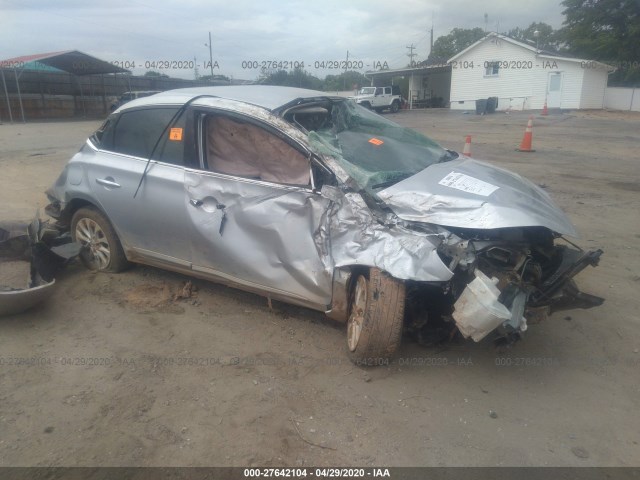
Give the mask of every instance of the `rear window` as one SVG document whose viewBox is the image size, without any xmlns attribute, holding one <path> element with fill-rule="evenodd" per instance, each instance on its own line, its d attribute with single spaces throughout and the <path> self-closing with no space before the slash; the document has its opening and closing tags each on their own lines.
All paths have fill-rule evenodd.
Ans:
<svg viewBox="0 0 640 480">
<path fill-rule="evenodd" d="M 152 159 L 180 165 L 184 164 L 184 135 L 186 114 L 182 114 L 173 125 L 171 129 L 164 130 L 180 108 L 172 107 L 170 108 L 154 108 L 126 111 L 120 114 L 117 119 L 108 119 L 92 138 L 99 143 L 99 148 L 118 153 L 148 159 L 160 136 L 162 135 Z"/>
</svg>

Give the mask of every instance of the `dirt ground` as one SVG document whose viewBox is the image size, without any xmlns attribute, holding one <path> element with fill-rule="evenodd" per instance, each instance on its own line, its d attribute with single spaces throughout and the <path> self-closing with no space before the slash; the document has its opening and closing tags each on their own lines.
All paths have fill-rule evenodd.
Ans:
<svg viewBox="0 0 640 480">
<path fill-rule="evenodd" d="M 576 242 L 586 248 L 604 248 L 600 267 L 584 271 L 577 279 L 583 290 L 607 298 L 602 308 L 557 313 L 545 323 L 530 327 L 524 340 L 505 352 L 496 351 L 490 342 L 460 342 L 432 349 L 405 340 L 396 361 L 391 366 L 365 370 L 351 365 L 345 354 L 345 328 L 315 312 L 274 302 L 271 310 L 264 298 L 198 280 L 185 289 L 186 277 L 140 266 L 118 275 L 91 273 L 79 265 L 72 265 L 57 278 L 57 295 L 31 312 L 0 319 L 0 465 L 23 466 L 491 466 L 640 466 L 640 295 L 640 157 L 640 115 L 621 112 L 572 112 L 534 118 L 534 153 L 516 153 L 528 118 L 525 113 L 479 116 L 434 109 L 387 116 L 428 135 L 447 147 L 461 152 L 465 135 L 472 135 L 472 156 L 521 173 L 544 187 L 572 219 L 583 236 Z M 62 167 L 99 121 L 0 125 L 0 220 L 28 220 L 48 202 L 42 193 L 55 179 Z"/>
</svg>

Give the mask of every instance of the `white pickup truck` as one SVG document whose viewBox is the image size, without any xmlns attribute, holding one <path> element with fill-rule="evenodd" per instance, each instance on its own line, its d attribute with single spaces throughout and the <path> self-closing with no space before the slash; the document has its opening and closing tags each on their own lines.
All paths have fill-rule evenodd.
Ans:
<svg viewBox="0 0 640 480">
<path fill-rule="evenodd" d="M 378 112 L 388 108 L 393 113 L 397 112 L 402 107 L 402 98 L 398 84 L 393 86 L 379 87 L 363 87 L 356 96 L 350 97 L 357 103 L 367 108 L 372 109 Z"/>
</svg>

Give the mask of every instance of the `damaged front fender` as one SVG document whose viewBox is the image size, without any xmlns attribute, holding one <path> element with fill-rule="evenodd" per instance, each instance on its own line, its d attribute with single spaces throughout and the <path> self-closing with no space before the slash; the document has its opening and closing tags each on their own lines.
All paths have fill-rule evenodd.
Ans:
<svg viewBox="0 0 640 480">
<path fill-rule="evenodd" d="M 435 228 L 431 233 L 410 230 L 398 224 L 391 226 L 381 224 L 373 215 L 361 196 L 356 193 L 344 193 L 338 188 L 324 185 L 321 194 L 332 201 L 331 209 L 329 213 L 329 224 L 331 244 L 331 255 L 335 267 L 358 265 L 379 268 L 397 279 L 431 282 L 443 282 L 452 279 L 453 273 L 442 261 L 436 251 L 442 240 L 441 236 Z"/>
</svg>

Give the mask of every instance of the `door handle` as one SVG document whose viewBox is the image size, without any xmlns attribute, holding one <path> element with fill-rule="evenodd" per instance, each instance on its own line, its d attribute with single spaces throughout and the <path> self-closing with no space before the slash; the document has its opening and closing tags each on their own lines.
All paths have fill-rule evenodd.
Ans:
<svg viewBox="0 0 640 480">
<path fill-rule="evenodd" d="M 190 199 L 189 202 L 192 206 L 197 207 L 199 207 L 203 205 L 203 203 L 201 200 L 195 199 Z"/>
<path fill-rule="evenodd" d="M 96 179 L 96 183 L 102 185 L 106 187 L 115 188 L 119 188 L 122 186 L 116 182 L 112 180 L 114 179 L 108 180 L 110 179 Z"/>
</svg>

